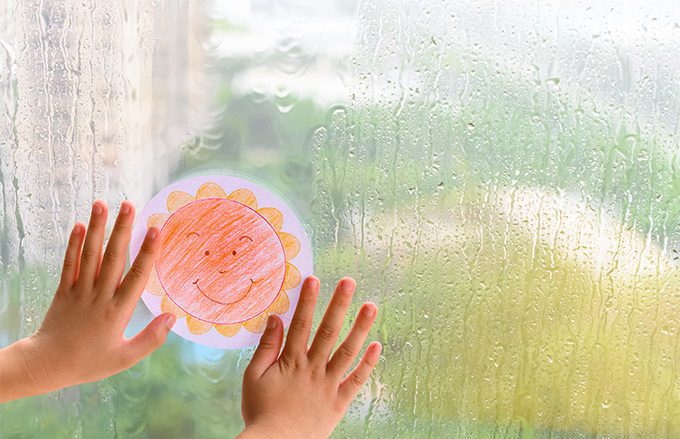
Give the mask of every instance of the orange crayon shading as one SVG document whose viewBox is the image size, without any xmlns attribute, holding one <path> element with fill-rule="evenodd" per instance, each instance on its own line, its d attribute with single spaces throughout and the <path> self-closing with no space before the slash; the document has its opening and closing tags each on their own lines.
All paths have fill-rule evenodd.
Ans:
<svg viewBox="0 0 680 439">
<path fill-rule="evenodd" d="M 286 275 L 286 253 L 282 242 L 273 226 L 258 212 L 242 203 L 224 198 L 203 198 L 183 205 L 169 217 L 162 227 L 162 251 L 156 264 L 158 279 L 170 299 L 186 313 L 204 322 L 222 325 L 241 323 L 257 316 L 266 310 L 276 299 L 283 286 Z"/>
</svg>

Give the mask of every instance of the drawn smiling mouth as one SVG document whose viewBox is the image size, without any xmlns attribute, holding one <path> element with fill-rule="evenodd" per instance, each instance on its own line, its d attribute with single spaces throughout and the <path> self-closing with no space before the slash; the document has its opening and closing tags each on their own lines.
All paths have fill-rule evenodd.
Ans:
<svg viewBox="0 0 680 439">
<path fill-rule="evenodd" d="M 241 297 L 236 300 L 228 302 L 224 302 L 216 300 L 208 296 L 200 287 L 198 283 L 200 279 L 198 277 L 192 284 L 196 286 L 198 290 L 204 297 L 213 302 L 219 304 L 224 305 L 228 305 L 235 304 L 243 300 L 247 297 L 256 281 L 249 277 L 251 283 L 247 290 L 243 293 Z"/>
</svg>

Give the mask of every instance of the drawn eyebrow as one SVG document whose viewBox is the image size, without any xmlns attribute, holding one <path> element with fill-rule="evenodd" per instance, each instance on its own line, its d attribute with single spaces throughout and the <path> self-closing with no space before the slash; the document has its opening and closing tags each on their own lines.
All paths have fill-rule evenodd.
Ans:
<svg viewBox="0 0 680 439">
<path fill-rule="evenodd" d="M 200 234 L 196 232 L 191 232 L 187 234 L 186 237 L 188 237 L 193 234 L 194 234 L 200 237 Z"/>
<path fill-rule="evenodd" d="M 249 239 L 252 243 L 253 239 L 252 238 L 246 235 L 242 236 L 241 235 L 240 240 L 241 240 L 245 238 Z"/>
</svg>

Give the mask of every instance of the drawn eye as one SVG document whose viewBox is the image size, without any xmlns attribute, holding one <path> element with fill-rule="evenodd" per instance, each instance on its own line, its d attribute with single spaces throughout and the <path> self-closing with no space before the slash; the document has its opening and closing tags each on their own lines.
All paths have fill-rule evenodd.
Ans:
<svg viewBox="0 0 680 439">
<path fill-rule="evenodd" d="M 237 252 L 234 250 L 233 252 L 232 250 L 232 255 L 235 256 L 236 256 Z"/>
<path fill-rule="evenodd" d="M 207 257 L 210 253 L 207 249 L 204 253 Z"/>
<path fill-rule="evenodd" d="M 191 232 L 186 235 L 187 239 L 188 238 L 193 235 L 195 235 L 199 237 L 200 237 L 200 234 L 196 232 Z"/>
<path fill-rule="evenodd" d="M 252 238 L 246 235 L 243 236 L 242 237 L 241 235 L 240 240 L 246 239 L 250 240 L 251 243 L 253 240 Z"/>
</svg>

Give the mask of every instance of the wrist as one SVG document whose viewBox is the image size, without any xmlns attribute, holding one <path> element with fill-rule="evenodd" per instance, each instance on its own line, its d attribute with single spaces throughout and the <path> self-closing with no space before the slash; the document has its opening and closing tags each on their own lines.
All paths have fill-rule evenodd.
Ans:
<svg viewBox="0 0 680 439">
<path fill-rule="evenodd" d="M 49 392 L 59 388 L 50 375 L 46 360 L 42 355 L 32 336 L 20 340 L 7 347 L 0 350 L 0 390 L 0 402 L 26 397 Z"/>
<path fill-rule="evenodd" d="M 24 338 L 23 354 L 25 366 L 25 372 L 37 387 L 44 390 L 40 393 L 47 393 L 67 386 L 68 384 L 59 379 L 56 372 L 62 369 L 62 365 L 57 363 L 55 356 L 50 353 L 48 344 L 37 333 L 25 339 Z"/>
</svg>

